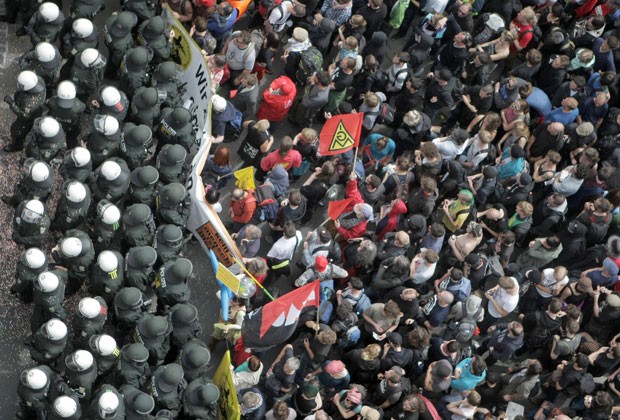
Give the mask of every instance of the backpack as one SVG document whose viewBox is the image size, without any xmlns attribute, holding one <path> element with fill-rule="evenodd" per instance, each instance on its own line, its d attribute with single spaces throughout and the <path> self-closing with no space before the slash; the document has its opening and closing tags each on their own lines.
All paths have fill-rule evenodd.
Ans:
<svg viewBox="0 0 620 420">
<path fill-rule="evenodd" d="M 307 78 L 311 76 L 322 69 L 323 63 L 323 55 L 317 48 L 312 46 L 303 52 L 301 56 L 296 74 L 297 81 L 302 84 L 306 85 Z"/>
<path fill-rule="evenodd" d="M 251 44 L 253 45 L 255 52 L 255 56 L 258 57 L 258 55 L 263 45 L 265 39 L 265 35 L 263 31 L 260 29 L 255 29 L 251 31 Z"/>
<path fill-rule="evenodd" d="M 477 210 L 473 204 L 468 208 L 467 209 L 463 209 L 457 212 L 454 219 L 456 221 L 460 215 L 464 214 L 468 214 L 460 229 L 464 231 L 467 227 L 468 224 L 472 221 L 476 221 L 477 217 Z"/>
<path fill-rule="evenodd" d="M 363 291 L 362 294 L 358 300 L 354 307 L 354 311 L 355 311 L 357 315 L 361 315 L 366 309 L 370 307 L 372 303 L 368 297 Z"/>
<path fill-rule="evenodd" d="M 461 305 L 461 310 L 466 312 L 460 319 L 450 322 L 448 326 L 448 333 L 461 344 L 469 343 L 475 334 L 477 327 L 477 320 L 480 316 L 483 310 L 482 306 L 477 309 L 475 313 L 468 313 L 465 303 Z"/>
<path fill-rule="evenodd" d="M 542 348 L 546 343 L 551 335 L 551 333 L 548 329 L 540 327 L 540 320 L 541 315 L 539 311 L 535 312 L 536 324 L 537 324 L 535 329 L 532 333 L 527 336 L 526 343 L 527 347 L 531 350 Z"/>
<path fill-rule="evenodd" d="M 261 221 L 267 221 L 273 223 L 277 217 L 279 205 L 273 191 L 273 187 L 268 184 L 264 184 L 257 187 L 254 193 L 257 206 L 256 210 L 258 216 Z"/>
<path fill-rule="evenodd" d="M 493 13 L 483 13 L 477 20 L 476 26 L 474 29 L 474 36 L 473 40 L 476 45 L 482 44 L 498 37 L 505 28 L 505 23 L 503 19 L 499 14 Z"/>
<path fill-rule="evenodd" d="M 591 222 L 589 226 L 587 231 L 586 236 L 587 243 L 591 245 L 601 243 L 604 239 L 608 232 L 612 216 L 608 214 L 604 221 L 597 222 L 593 220 L 593 216 L 589 217 Z"/>
<path fill-rule="evenodd" d="M 328 259 L 333 263 L 339 263 L 341 260 L 341 248 L 337 241 L 332 240 L 330 245 L 322 245 L 317 247 L 313 249 L 312 254 L 313 256 L 317 252 L 324 251 L 328 250 Z"/>
<path fill-rule="evenodd" d="M 390 201 L 395 199 L 399 199 L 406 203 L 408 202 L 410 194 L 410 186 L 413 181 L 413 175 L 411 172 L 407 172 L 406 176 L 404 181 L 401 181 L 401 177 L 400 177 L 395 173 L 391 175 L 395 183 L 395 187 L 390 196 Z"/>
<path fill-rule="evenodd" d="M 536 25 L 535 24 L 532 28 L 525 31 L 521 34 L 520 34 L 522 38 L 526 33 L 531 33 L 533 34 L 532 38 L 528 44 L 522 51 L 522 52 L 526 52 L 531 49 L 537 49 L 537 48 L 539 44 L 543 39 L 543 35 L 541 29 Z"/>
<path fill-rule="evenodd" d="M 388 125 L 393 124 L 394 120 L 396 109 L 387 102 L 382 102 L 380 106 L 378 111 L 366 112 L 367 115 L 376 115 L 375 124 L 379 124 Z"/>
</svg>

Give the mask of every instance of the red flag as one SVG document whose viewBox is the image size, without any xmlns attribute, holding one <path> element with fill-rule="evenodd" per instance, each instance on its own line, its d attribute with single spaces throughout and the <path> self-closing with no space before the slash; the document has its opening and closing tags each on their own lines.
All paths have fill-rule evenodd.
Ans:
<svg viewBox="0 0 620 420">
<path fill-rule="evenodd" d="M 244 344 L 247 348 L 264 349 L 277 345 L 287 340 L 293 333 L 297 326 L 301 310 L 306 307 L 313 306 L 318 307 L 320 302 L 320 281 L 315 281 L 290 292 L 247 314 L 242 327 L 242 335 Z"/>
<path fill-rule="evenodd" d="M 320 134 L 319 151 L 322 156 L 334 155 L 343 153 L 359 145 L 364 113 L 356 113 L 354 114 L 343 114 L 334 116 L 327 120 L 322 129 Z"/>
<path fill-rule="evenodd" d="M 328 215 L 330 219 L 335 220 L 340 216 L 348 205 L 349 205 L 353 198 L 346 198 L 342 200 L 334 201 L 330 201 L 328 205 Z"/>
</svg>

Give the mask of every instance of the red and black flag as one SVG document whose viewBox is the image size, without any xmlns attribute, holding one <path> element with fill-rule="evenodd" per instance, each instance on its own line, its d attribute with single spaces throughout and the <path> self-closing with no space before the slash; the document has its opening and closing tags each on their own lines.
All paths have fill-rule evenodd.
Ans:
<svg viewBox="0 0 620 420">
<path fill-rule="evenodd" d="M 318 307 L 320 299 L 320 281 L 315 281 L 288 293 L 247 314 L 244 320 L 242 328 L 242 334 L 244 345 L 248 348 L 259 349 L 266 349 L 286 341 L 294 332 L 298 323 L 301 310 L 306 307 L 314 306 Z"/>
</svg>

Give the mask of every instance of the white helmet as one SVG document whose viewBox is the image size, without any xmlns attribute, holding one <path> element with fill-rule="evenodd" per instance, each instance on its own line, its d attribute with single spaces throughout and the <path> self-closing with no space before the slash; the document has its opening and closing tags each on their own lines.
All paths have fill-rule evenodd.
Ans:
<svg viewBox="0 0 620 420">
<path fill-rule="evenodd" d="M 46 180 L 50 177 L 50 172 L 48 167 L 45 163 L 41 162 L 35 162 L 30 169 L 30 176 L 33 181 L 37 182 L 41 182 Z"/>
<path fill-rule="evenodd" d="M 93 23 L 89 20 L 85 18 L 79 18 L 74 21 L 72 25 L 72 32 L 77 38 L 83 39 L 89 36 L 93 33 L 94 29 Z"/>
<path fill-rule="evenodd" d="M 98 351 L 102 356 L 107 356 L 113 353 L 117 348 L 116 342 L 114 338 L 106 334 L 92 336 L 89 340 L 89 344 L 92 349 Z"/>
<path fill-rule="evenodd" d="M 57 275 L 48 271 L 46 271 L 39 274 L 36 279 L 34 279 L 33 283 L 36 288 L 44 293 L 48 293 L 53 291 L 57 289 L 59 285 L 60 281 Z"/>
<path fill-rule="evenodd" d="M 32 269 L 37 269 L 43 266 L 46 262 L 46 257 L 42 250 L 38 248 L 35 247 L 27 249 L 24 254 L 25 261 L 28 267 Z"/>
<path fill-rule="evenodd" d="M 67 199 L 71 202 L 76 203 L 80 203 L 85 200 L 87 191 L 83 183 L 78 181 L 74 180 L 67 183 L 65 190 L 65 195 Z"/>
<path fill-rule="evenodd" d="M 39 78 L 34 71 L 26 70 L 19 73 L 17 80 L 18 84 L 18 88 L 24 91 L 28 91 L 34 88 L 39 82 Z"/>
<path fill-rule="evenodd" d="M 53 407 L 55 414 L 62 418 L 68 418 L 76 414 L 78 409 L 76 401 L 68 396 L 63 395 L 56 398 L 53 403 Z"/>
<path fill-rule="evenodd" d="M 101 166 L 100 173 L 105 179 L 109 181 L 113 181 L 117 179 L 121 174 L 122 170 L 119 164 L 113 161 L 107 160 Z"/>
<path fill-rule="evenodd" d="M 35 49 L 35 53 L 38 60 L 45 63 L 50 62 L 56 57 L 56 53 L 55 49 L 53 45 L 47 42 L 41 42 L 36 45 Z"/>
<path fill-rule="evenodd" d="M 78 306 L 78 310 L 79 314 L 86 318 L 91 319 L 96 317 L 101 314 L 101 306 L 100 302 L 93 298 L 89 297 L 85 297 L 79 301 Z"/>
<path fill-rule="evenodd" d="M 105 59 L 97 49 L 91 48 L 85 48 L 80 55 L 80 60 L 84 67 L 101 67 L 105 63 Z"/>
<path fill-rule="evenodd" d="M 45 325 L 45 330 L 49 339 L 56 341 L 63 339 L 67 336 L 67 328 L 66 324 L 59 319 L 55 318 L 49 320 Z"/>
<path fill-rule="evenodd" d="M 98 205 L 98 209 L 97 209 L 103 223 L 110 225 L 114 224 L 119 222 L 121 215 L 119 208 L 115 205 L 107 200 L 102 200 Z"/>
<path fill-rule="evenodd" d="M 88 149 L 79 146 L 71 149 L 71 157 L 76 167 L 82 167 L 88 164 L 91 160 L 91 155 Z"/>
<path fill-rule="evenodd" d="M 60 244 L 60 250 L 64 257 L 77 257 L 82 251 L 82 243 L 80 239 L 76 237 L 70 237 L 62 240 Z"/>
<path fill-rule="evenodd" d="M 98 401 L 98 408 L 99 414 L 101 418 L 109 418 L 115 414 L 119 406 L 119 400 L 116 394 L 109 391 L 105 391 L 100 397 Z"/>
<path fill-rule="evenodd" d="M 66 80 L 59 83 L 57 89 L 57 95 L 60 99 L 67 100 L 71 100 L 75 99 L 76 95 L 76 87 L 74 83 L 70 81 Z"/>
<path fill-rule="evenodd" d="M 35 367 L 22 371 L 20 378 L 21 383 L 25 386 L 33 390 L 38 390 L 44 388 L 48 383 L 48 376 L 39 368 Z"/>
<path fill-rule="evenodd" d="M 48 2 L 41 4 L 38 11 L 41 16 L 45 22 L 52 22 L 58 18 L 60 13 L 59 7 L 53 3 Z"/>
<path fill-rule="evenodd" d="M 118 89 L 112 86 L 107 86 L 101 90 L 101 98 L 103 102 L 106 106 L 113 106 L 121 101 L 121 95 Z"/>
<path fill-rule="evenodd" d="M 77 350 L 65 357 L 65 365 L 71 369 L 75 371 L 84 371 L 88 369 L 93 366 L 94 361 L 94 357 L 89 351 L 83 350 Z"/>
<path fill-rule="evenodd" d="M 45 213 L 45 209 L 43 203 L 38 200 L 31 200 L 26 203 L 21 216 L 24 220 L 29 223 L 34 223 L 41 219 Z"/>
<path fill-rule="evenodd" d="M 97 115 L 93 121 L 94 126 L 97 131 L 107 136 L 113 135 L 117 133 L 119 129 L 119 123 L 117 119 L 112 116 L 108 115 Z"/>
<path fill-rule="evenodd" d="M 43 136 L 47 138 L 51 138 L 57 135 L 60 131 L 61 127 L 57 120 L 52 117 L 46 116 L 40 119 L 38 125 L 40 131 Z"/>
<path fill-rule="evenodd" d="M 108 273 L 113 271 L 118 268 L 118 260 L 116 256 L 113 252 L 108 250 L 103 250 L 98 256 L 97 261 L 101 270 Z"/>
</svg>

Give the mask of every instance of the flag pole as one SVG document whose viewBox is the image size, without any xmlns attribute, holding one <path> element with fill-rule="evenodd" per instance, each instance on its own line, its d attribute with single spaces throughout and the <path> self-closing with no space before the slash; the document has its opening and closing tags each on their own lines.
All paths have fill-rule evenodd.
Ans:
<svg viewBox="0 0 620 420">
<path fill-rule="evenodd" d="M 273 296 L 263 287 L 261 283 L 257 281 L 254 277 L 245 267 L 241 262 L 234 257 L 233 258 L 235 261 L 241 268 L 254 282 L 273 302 L 275 300 Z"/>
</svg>

